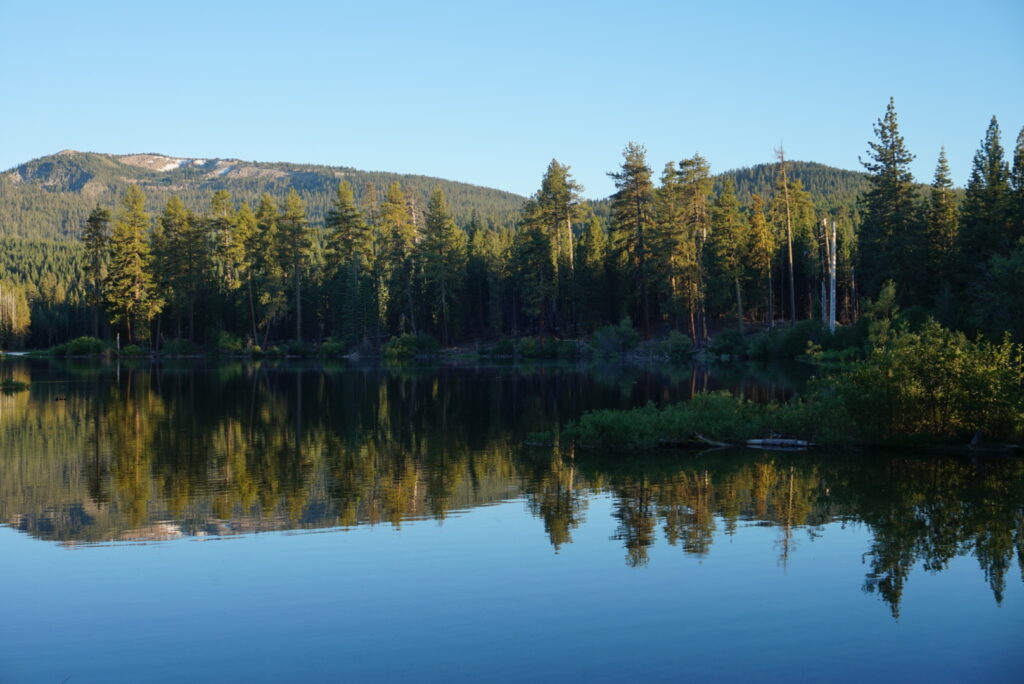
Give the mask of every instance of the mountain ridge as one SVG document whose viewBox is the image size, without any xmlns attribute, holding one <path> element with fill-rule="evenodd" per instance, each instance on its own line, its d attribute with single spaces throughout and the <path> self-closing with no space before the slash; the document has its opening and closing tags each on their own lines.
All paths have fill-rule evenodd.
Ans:
<svg viewBox="0 0 1024 684">
<path fill-rule="evenodd" d="M 475 212 L 483 224 L 506 228 L 517 222 L 520 208 L 527 198 L 511 192 L 465 182 L 417 174 L 359 170 L 351 167 L 289 162 L 260 162 L 218 157 L 182 157 L 153 152 L 114 154 L 67 149 L 23 163 L 0 173 L 0 236 L 64 240 L 76 238 L 91 209 L 97 204 L 116 206 L 130 184 L 138 184 L 147 193 L 147 211 L 157 215 L 171 196 L 177 194 L 193 212 L 205 211 L 215 190 L 228 190 L 236 201 L 255 202 L 264 191 L 281 201 L 292 186 L 303 196 L 311 224 L 320 226 L 341 179 L 351 182 L 358 202 L 365 205 L 374 191 L 379 198 L 393 181 L 398 183 L 421 211 L 435 186 L 444 189 L 456 222 L 467 226 Z M 835 168 L 815 162 L 790 161 L 790 176 L 802 180 L 820 210 L 850 207 L 869 184 L 863 172 Z M 733 178 L 740 203 L 746 206 L 753 194 L 769 195 L 774 179 L 776 164 L 764 163 L 714 174 L 718 184 L 726 175 Z M 587 200 L 598 207 L 607 203 L 606 199 Z"/>
</svg>

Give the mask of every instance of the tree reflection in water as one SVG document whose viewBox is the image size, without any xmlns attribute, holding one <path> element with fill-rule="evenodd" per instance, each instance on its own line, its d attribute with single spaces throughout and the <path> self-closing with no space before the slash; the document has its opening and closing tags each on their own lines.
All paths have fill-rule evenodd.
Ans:
<svg viewBox="0 0 1024 684">
<path fill-rule="evenodd" d="M 715 541 L 747 524 L 770 525 L 777 531 L 775 550 L 783 567 L 799 549 L 798 542 L 830 523 L 858 521 L 872 532 L 864 590 L 880 594 L 897 617 L 906 581 L 915 566 L 939 573 L 957 556 L 975 556 L 997 601 L 1001 601 L 1015 554 L 1024 561 L 1024 465 L 1018 460 L 978 460 L 907 454 L 785 454 L 738 450 L 695 456 L 675 454 L 603 455 L 522 447 L 527 433 L 546 430 L 557 437 L 563 424 L 588 409 L 677 400 L 716 382 L 706 368 L 667 373 L 631 368 L 588 369 L 568 366 L 396 369 L 350 366 L 293 366 L 263 363 L 108 367 L 72 362 L 16 365 L 15 379 L 33 383 L 30 392 L 0 396 L 0 519 L 34 536 L 67 544 L 386 523 L 397 527 L 409 519 L 444 518 L 454 511 L 521 497 L 540 520 L 555 551 L 572 542 L 593 494 L 611 495 L 616 532 L 630 566 L 643 566 L 658 537 L 695 558 L 714 553 Z M 783 378 L 758 385 L 757 375 L 739 373 L 731 388 L 755 396 L 783 396 L 789 391 Z"/>
</svg>

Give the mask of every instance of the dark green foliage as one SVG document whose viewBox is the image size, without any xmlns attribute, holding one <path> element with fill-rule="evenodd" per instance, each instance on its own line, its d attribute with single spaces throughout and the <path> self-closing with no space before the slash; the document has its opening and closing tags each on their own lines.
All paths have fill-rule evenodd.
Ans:
<svg viewBox="0 0 1024 684">
<path fill-rule="evenodd" d="M 909 166 L 914 157 L 906 148 L 898 126 L 894 103 L 891 98 L 885 114 L 873 128 L 878 141 L 870 141 L 869 159 L 861 162 L 870 175 L 871 189 L 863 197 L 863 216 L 860 234 L 861 261 L 860 270 L 863 280 L 863 292 L 870 297 L 877 296 L 883 282 L 888 279 L 895 279 L 902 287 L 902 301 L 920 302 L 924 296 L 925 280 L 923 268 L 927 262 L 922 227 L 915 208 L 916 192 Z"/>
<path fill-rule="evenodd" d="M 686 335 L 675 330 L 671 330 L 667 337 L 660 341 L 660 350 L 671 362 L 680 363 L 689 361 L 695 351 L 692 339 Z"/>
<path fill-rule="evenodd" d="M 1006 341 L 996 344 L 981 340 L 971 341 L 962 333 L 950 331 L 931 321 L 923 325 L 919 332 L 897 331 L 882 345 L 875 347 L 865 361 L 850 365 L 848 370 L 825 382 L 821 393 L 834 395 L 844 408 L 861 441 L 877 442 L 916 438 L 942 438 L 968 440 L 979 429 L 990 438 L 1020 438 L 1024 432 L 1024 351 L 1021 346 Z"/>
<path fill-rule="evenodd" d="M 1024 340 L 1024 267 L 1024 238 L 1022 238 L 1014 249 L 1005 255 L 995 254 L 991 256 L 987 269 L 980 281 L 972 290 L 973 306 L 970 315 L 970 322 L 995 340 L 1006 331 L 1016 340 Z"/>
<path fill-rule="evenodd" d="M 653 305 L 656 297 L 652 256 L 655 220 L 655 191 L 646 157 L 646 151 L 643 146 L 630 142 L 623 152 L 623 161 L 619 171 L 608 174 L 615 182 L 617 192 L 612 196 L 612 229 L 614 247 L 625 265 L 625 275 L 630 288 L 631 309 L 645 335 L 649 336 Z"/>
<path fill-rule="evenodd" d="M 348 352 L 349 346 L 343 342 L 333 341 L 327 341 L 320 345 L 320 354 L 325 357 L 332 358 L 344 357 Z"/>
<path fill-rule="evenodd" d="M 7 395 L 19 392 L 29 390 L 29 384 L 24 382 L 18 381 L 11 378 L 4 378 L 0 383 L 0 392 Z"/>
<path fill-rule="evenodd" d="M 161 346 L 161 353 L 170 356 L 187 356 L 196 354 L 199 350 L 195 344 L 186 339 L 174 338 L 165 340 Z"/>
<path fill-rule="evenodd" d="M 435 337 L 425 333 L 412 334 L 408 333 L 390 340 L 382 347 L 382 353 L 385 358 L 396 360 L 405 360 L 437 354 L 440 345 Z"/>
<path fill-rule="evenodd" d="M 82 357 L 89 356 L 99 356 L 109 349 L 105 343 L 96 338 L 83 336 L 79 337 L 57 346 L 51 348 L 48 352 L 56 356 Z"/>
<path fill-rule="evenodd" d="M 631 351 L 636 347 L 640 340 L 640 335 L 634 328 L 631 320 L 627 317 L 622 319 L 617 326 L 605 326 L 595 331 L 590 343 L 596 357 L 605 359 L 618 358 Z"/>
<path fill-rule="evenodd" d="M 714 338 L 709 348 L 712 353 L 718 355 L 741 356 L 745 356 L 747 351 L 746 340 L 743 334 L 737 330 L 730 328 L 722 331 Z"/>
<path fill-rule="evenodd" d="M 149 355 L 149 351 L 135 344 L 129 344 L 120 349 L 119 355 L 123 357 L 139 357 Z"/>
</svg>

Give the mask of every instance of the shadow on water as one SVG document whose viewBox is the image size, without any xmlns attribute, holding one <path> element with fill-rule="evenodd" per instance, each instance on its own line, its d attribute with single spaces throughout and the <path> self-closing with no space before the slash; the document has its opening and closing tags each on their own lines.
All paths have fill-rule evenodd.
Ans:
<svg viewBox="0 0 1024 684">
<path fill-rule="evenodd" d="M 0 397 L 0 520 L 35 537 L 67 544 L 144 541 L 277 530 L 344 527 L 444 517 L 477 506 L 521 498 L 541 521 L 555 551 L 570 543 L 595 493 L 611 496 L 618 542 L 630 567 L 649 564 L 649 550 L 659 538 L 688 555 L 704 557 L 745 524 L 775 529 L 777 561 L 784 567 L 804 542 L 832 524 L 861 523 L 872 532 L 863 590 L 881 595 L 896 616 L 911 568 L 941 571 L 957 556 L 974 555 L 997 601 L 1001 601 L 1015 556 L 1024 556 L 1024 467 L 1019 460 L 976 461 L 927 455 L 864 453 L 773 453 L 739 449 L 695 456 L 677 453 L 607 456 L 522 447 L 525 435 L 539 430 L 557 433 L 585 410 L 677 401 L 700 391 L 723 389 L 760 401 L 785 399 L 801 389 L 809 376 L 806 367 L 730 366 L 667 368 L 563 364 L 382 367 L 347 363 L 171 361 L 159 364 L 23 360 L 3 362 L 15 379 L 31 383 L 30 391 Z"/>
</svg>

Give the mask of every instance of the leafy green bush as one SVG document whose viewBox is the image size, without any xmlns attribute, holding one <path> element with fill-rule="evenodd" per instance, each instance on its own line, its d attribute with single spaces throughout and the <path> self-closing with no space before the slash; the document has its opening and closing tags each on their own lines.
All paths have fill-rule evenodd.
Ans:
<svg viewBox="0 0 1024 684">
<path fill-rule="evenodd" d="M 516 354 L 521 357 L 529 359 L 551 359 L 558 358 L 564 353 L 569 354 L 561 358 L 568 358 L 575 354 L 575 343 L 569 342 L 567 347 L 563 347 L 561 342 L 549 337 L 542 341 L 532 337 L 523 337 L 516 343 Z"/>
<path fill-rule="evenodd" d="M 748 358 L 762 360 L 776 358 L 776 349 L 778 345 L 779 336 L 776 332 L 762 331 L 750 337 L 747 341 L 747 347 L 746 351 Z"/>
<path fill-rule="evenodd" d="M 744 356 L 746 353 L 746 342 L 744 337 L 737 329 L 729 328 L 720 332 L 713 340 L 709 348 L 712 353 L 718 355 Z"/>
<path fill-rule="evenodd" d="M 795 359 L 806 354 L 809 343 L 821 346 L 827 332 L 823 329 L 820 321 L 812 320 L 804 320 L 789 328 L 780 332 L 775 345 L 775 358 Z"/>
<path fill-rule="evenodd" d="M 241 339 L 231 333 L 224 331 L 219 331 L 214 334 L 212 341 L 211 350 L 217 354 L 236 354 L 242 352 L 244 347 Z"/>
<path fill-rule="evenodd" d="M 60 345 L 51 348 L 50 352 L 55 355 L 60 356 L 97 356 L 102 354 L 108 347 L 99 339 L 92 337 L 82 336 Z"/>
<path fill-rule="evenodd" d="M 138 345 L 132 344 L 121 348 L 119 355 L 123 357 L 136 357 L 148 355 L 149 352 Z"/>
<path fill-rule="evenodd" d="M 640 340 L 640 334 L 634 329 L 630 317 L 626 317 L 616 326 L 605 326 L 595 331 L 591 340 L 591 346 L 595 355 L 601 358 L 612 358 L 619 357 L 635 348 Z"/>
<path fill-rule="evenodd" d="M 996 438 L 1018 438 L 1024 435 L 1024 348 L 1005 339 L 1002 343 L 994 344 L 983 340 L 971 341 L 963 333 L 947 330 L 931 319 L 914 332 L 897 328 L 875 347 L 864 361 L 852 364 L 847 371 L 823 381 L 817 394 L 830 393 L 836 396 L 866 441 L 889 441 L 901 437 L 968 439 L 979 429 Z"/>
<path fill-rule="evenodd" d="M 516 346 L 516 355 L 526 358 L 534 358 L 538 356 L 538 343 L 536 339 L 532 337 L 526 337 L 517 341 Z"/>
<path fill-rule="evenodd" d="M 580 446 L 616 449 L 640 449 L 653 447 L 661 440 L 686 440 L 697 433 L 714 440 L 738 443 L 747 439 L 781 434 L 823 443 L 909 444 L 937 440 L 965 443 L 979 429 L 988 439 L 1024 439 L 1024 346 L 1005 340 L 997 345 L 983 340 L 970 341 L 961 333 L 944 329 L 934 321 L 928 321 L 916 332 L 898 326 L 862 360 L 854 360 L 840 372 L 815 380 L 806 398 L 782 404 L 757 404 L 722 393 L 696 395 L 692 400 L 659 410 L 651 405 L 638 409 L 597 411 L 584 414 L 570 432 Z M 832 353 L 851 356 L 860 353 L 855 347 Z"/>
<path fill-rule="evenodd" d="M 676 330 L 672 330 L 666 338 L 661 341 L 661 349 L 671 362 L 684 362 L 688 361 L 695 351 L 693 343 L 690 337 Z"/>
<path fill-rule="evenodd" d="M 163 354 L 171 356 L 185 356 L 194 354 L 198 351 L 193 343 L 186 339 L 175 338 L 166 340 L 162 345 L 161 350 Z"/>
<path fill-rule="evenodd" d="M 304 358 L 315 356 L 317 353 L 317 349 L 311 343 L 303 341 L 297 341 L 293 340 L 287 344 L 287 355 Z"/>
<path fill-rule="evenodd" d="M 510 357 L 515 354 L 515 346 L 512 340 L 508 338 L 503 338 L 494 343 L 487 351 L 488 354 L 492 356 L 505 356 Z"/>
<path fill-rule="evenodd" d="M 560 359 L 574 359 L 581 356 L 581 349 L 579 343 L 574 340 L 559 340 L 555 346 L 556 356 Z"/>
<path fill-rule="evenodd" d="M 347 352 L 347 345 L 343 342 L 331 340 L 320 345 L 320 353 L 322 356 L 335 358 L 344 356 Z"/>
<path fill-rule="evenodd" d="M 393 337 L 382 348 L 383 357 L 396 360 L 435 355 L 439 349 L 439 343 L 435 338 L 425 333 L 407 333 L 397 337 Z"/>
</svg>

